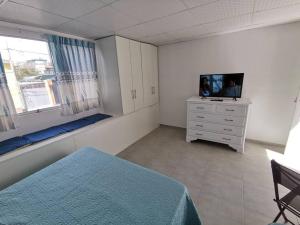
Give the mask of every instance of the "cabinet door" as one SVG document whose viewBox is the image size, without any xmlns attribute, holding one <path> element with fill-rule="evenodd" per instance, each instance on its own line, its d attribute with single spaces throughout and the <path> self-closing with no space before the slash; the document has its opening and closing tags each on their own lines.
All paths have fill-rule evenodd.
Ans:
<svg viewBox="0 0 300 225">
<path fill-rule="evenodd" d="M 152 95 L 153 93 L 152 100 L 152 104 L 158 103 L 159 99 L 159 95 L 158 88 L 159 88 L 158 83 L 159 83 L 158 78 L 159 80 L 158 73 L 158 60 L 157 47 L 153 46 L 151 46 L 152 48 L 152 57 L 153 71 L 153 75 L 152 80 L 153 90 Z"/>
<path fill-rule="evenodd" d="M 134 100 L 135 110 L 137 110 L 143 107 L 143 94 L 144 96 L 143 89 L 143 85 L 142 66 L 141 49 L 141 45 L 139 42 L 130 40 L 130 47 L 131 63 L 132 77 L 134 96 Z"/>
<path fill-rule="evenodd" d="M 118 60 L 119 74 L 120 78 L 121 94 L 122 99 L 123 113 L 126 114 L 134 111 L 133 91 L 132 84 L 132 75 L 130 57 L 130 47 L 129 40 L 121 37 L 116 36 L 116 40 L 117 54 Z"/>
<path fill-rule="evenodd" d="M 142 63 L 143 81 L 144 101 L 144 105 L 147 106 L 151 105 L 153 102 L 152 97 L 153 99 L 153 62 L 152 57 L 153 53 L 152 50 L 152 46 L 148 44 L 141 43 Z"/>
</svg>

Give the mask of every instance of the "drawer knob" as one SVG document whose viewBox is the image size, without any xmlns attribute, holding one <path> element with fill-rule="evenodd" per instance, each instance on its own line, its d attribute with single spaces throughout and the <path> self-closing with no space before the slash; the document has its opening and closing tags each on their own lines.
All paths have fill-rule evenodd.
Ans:
<svg viewBox="0 0 300 225">
<path fill-rule="evenodd" d="M 227 141 L 231 141 L 231 139 L 229 138 L 222 138 L 222 139 Z"/>
<path fill-rule="evenodd" d="M 233 120 L 231 119 L 223 119 L 228 122 L 233 122 Z"/>
<path fill-rule="evenodd" d="M 236 110 L 233 109 L 227 109 L 224 111 L 232 112 Z"/>
<path fill-rule="evenodd" d="M 224 128 L 224 131 L 232 131 L 232 129 L 228 129 Z"/>
</svg>

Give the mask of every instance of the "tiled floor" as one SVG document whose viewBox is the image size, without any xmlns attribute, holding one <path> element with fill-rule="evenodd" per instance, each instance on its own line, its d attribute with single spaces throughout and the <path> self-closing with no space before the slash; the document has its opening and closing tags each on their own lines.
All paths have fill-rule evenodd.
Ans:
<svg viewBox="0 0 300 225">
<path fill-rule="evenodd" d="M 244 154 L 240 154 L 223 145 L 205 142 L 185 143 L 185 129 L 162 126 L 122 152 L 118 156 L 146 167 L 153 169 L 178 180 L 185 184 L 188 188 L 194 202 L 203 221 L 203 225 L 266 225 L 270 223 L 277 213 L 277 209 L 273 200 L 274 194 L 270 164 L 270 159 L 276 157 L 280 157 L 283 149 L 276 146 L 265 146 L 257 143 L 247 142 Z"/>
</svg>

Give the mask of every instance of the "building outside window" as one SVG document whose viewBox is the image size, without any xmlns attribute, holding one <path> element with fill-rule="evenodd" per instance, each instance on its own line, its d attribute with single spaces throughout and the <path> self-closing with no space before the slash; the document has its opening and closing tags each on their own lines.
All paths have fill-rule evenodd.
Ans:
<svg viewBox="0 0 300 225">
<path fill-rule="evenodd" d="M 51 59 L 49 52 L 48 45 L 46 41 L 31 40 L 27 39 L 2 36 L 0 36 L 0 51 L 3 61 L 8 84 L 14 103 L 17 113 L 21 113 L 31 111 L 57 106 L 60 102 Z"/>
</svg>

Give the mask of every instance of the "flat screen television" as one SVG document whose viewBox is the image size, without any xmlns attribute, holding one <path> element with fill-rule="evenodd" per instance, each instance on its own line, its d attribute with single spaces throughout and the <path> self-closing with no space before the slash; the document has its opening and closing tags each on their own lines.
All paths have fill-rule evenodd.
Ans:
<svg viewBox="0 0 300 225">
<path fill-rule="evenodd" d="M 235 73 L 231 74 L 212 74 L 200 75 L 199 94 L 199 96 L 206 97 L 228 98 L 241 98 L 242 92 L 244 73 Z"/>
</svg>

